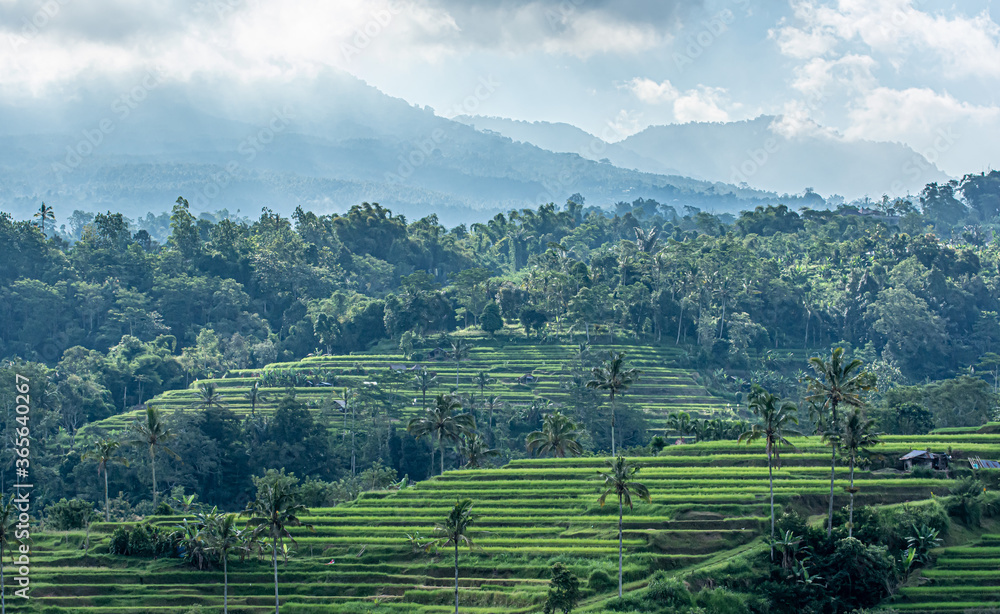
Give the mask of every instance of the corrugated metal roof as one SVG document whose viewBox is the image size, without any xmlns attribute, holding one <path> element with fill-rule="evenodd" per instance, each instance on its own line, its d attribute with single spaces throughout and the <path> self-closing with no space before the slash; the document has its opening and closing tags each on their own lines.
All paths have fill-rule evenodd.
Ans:
<svg viewBox="0 0 1000 614">
<path fill-rule="evenodd" d="M 900 460 L 908 460 L 918 458 L 929 458 L 931 457 L 926 450 L 913 450 L 900 458 Z"/>
</svg>

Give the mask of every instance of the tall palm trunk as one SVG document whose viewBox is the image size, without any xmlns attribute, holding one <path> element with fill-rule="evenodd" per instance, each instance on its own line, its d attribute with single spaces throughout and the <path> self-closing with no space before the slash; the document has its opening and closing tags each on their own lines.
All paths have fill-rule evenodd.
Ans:
<svg viewBox="0 0 1000 614">
<path fill-rule="evenodd" d="M 104 474 L 105 498 L 105 510 L 106 522 L 110 522 L 109 498 L 108 495 L 108 482 L 107 467 L 105 467 Z"/>
<path fill-rule="evenodd" d="M 458 556 L 458 541 L 456 540 L 454 545 L 455 569 L 455 613 L 458 614 L 459 610 L 458 594 L 459 584 Z"/>
<path fill-rule="evenodd" d="M 276 614 L 279 614 L 279 600 L 278 577 L 276 541 L 272 545 L 272 555 L 274 575 L 275 597 L 275 610 Z"/>
<path fill-rule="evenodd" d="M 769 473 L 770 505 L 771 537 L 771 543 L 770 552 L 772 563 L 774 559 L 775 522 L 774 496 L 773 477 L 773 469 L 771 445 L 772 444 L 768 443 L 767 450 Z"/>
<path fill-rule="evenodd" d="M 228 614 L 228 574 L 227 563 L 228 557 L 224 555 L 223 559 L 224 567 L 224 614 Z"/>
<path fill-rule="evenodd" d="M 5 614 L 5 587 L 3 571 L 3 553 L 1 548 L 0 551 L 0 613 Z"/>
<path fill-rule="evenodd" d="M 848 526 L 849 532 L 849 537 L 853 537 L 853 520 L 854 498 L 854 489 L 853 485 L 854 477 L 854 458 L 852 454 L 850 461 L 850 485 L 849 492 L 850 496 L 849 509 L 849 522 Z"/>
<path fill-rule="evenodd" d="M 444 457 L 443 438 L 439 435 L 438 439 L 439 439 L 440 466 L 440 472 L 442 476 L 444 472 Z"/>
<path fill-rule="evenodd" d="M 612 458 L 616 458 L 616 438 L 615 434 L 616 418 L 615 404 L 614 395 L 612 391 L 611 398 L 611 444 Z"/>
<path fill-rule="evenodd" d="M 620 599 L 622 597 L 623 575 L 623 540 L 622 536 L 623 514 L 623 507 L 621 494 L 619 497 L 619 545 L 619 567 L 618 590 L 618 595 Z"/>
<path fill-rule="evenodd" d="M 831 468 L 830 491 L 830 495 L 828 511 L 828 537 L 832 536 L 832 523 L 833 513 L 834 491 L 834 486 L 837 445 L 835 439 L 831 444 L 832 451 L 831 456 Z M 832 402 L 831 425 L 831 433 L 833 433 L 837 427 L 837 401 Z"/>
<path fill-rule="evenodd" d="M 154 514 L 157 506 L 157 491 L 156 482 L 155 459 L 155 448 L 150 446 L 151 467 L 152 473 L 153 501 Z"/>
</svg>

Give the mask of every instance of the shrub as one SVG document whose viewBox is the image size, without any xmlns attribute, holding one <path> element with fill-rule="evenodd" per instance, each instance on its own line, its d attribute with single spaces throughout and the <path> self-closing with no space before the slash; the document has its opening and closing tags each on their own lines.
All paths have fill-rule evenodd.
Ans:
<svg viewBox="0 0 1000 614">
<path fill-rule="evenodd" d="M 761 606 L 759 597 L 742 593 L 737 593 L 725 588 L 710 589 L 706 588 L 699 592 L 695 599 L 697 605 L 714 614 L 750 614 L 756 611 L 764 611 L 757 609 Z"/>
<path fill-rule="evenodd" d="M 174 548 L 174 541 L 173 534 L 159 527 L 153 526 L 146 523 L 136 525 L 130 530 L 124 527 L 116 527 L 112 534 L 109 546 L 109 553 L 130 556 L 156 557 L 170 554 Z"/>
<path fill-rule="evenodd" d="M 58 502 L 51 505 L 47 511 L 47 523 L 53 530 L 65 530 L 82 529 L 95 517 L 94 504 L 88 501 L 80 499 L 67 500 L 63 498 Z"/>
<path fill-rule="evenodd" d="M 622 597 L 613 599 L 607 602 L 606 606 L 608 610 L 616 612 L 645 611 L 641 600 L 633 596 L 624 596 Z"/>
<path fill-rule="evenodd" d="M 677 578 L 665 576 L 662 572 L 658 572 L 651 580 L 646 591 L 646 599 L 659 606 L 679 609 L 688 608 L 694 605 L 694 598 L 684 582 Z"/>
<path fill-rule="evenodd" d="M 576 605 L 580 598 L 579 581 L 575 576 L 560 563 L 555 563 L 552 568 L 552 579 L 546 603 L 544 609 L 545 614 L 551 614 L 556 613 L 569 614 Z"/>
<path fill-rule="evenodd" d="M 592 590 L 598 593 L 606 592 L 617 587 L 617 580 L 612 578 L 608 573 L 601 569 L 597 569 L 592 572 L 588 578 L 588 587 Z"/>
<path fill-rule="evenodd" d="M 110 554 L 128 555 L 129 537 L 129 531 L 124 527 L 119 526 L 115 528 L 110 539 L 109 550 Z"/>
</svg>

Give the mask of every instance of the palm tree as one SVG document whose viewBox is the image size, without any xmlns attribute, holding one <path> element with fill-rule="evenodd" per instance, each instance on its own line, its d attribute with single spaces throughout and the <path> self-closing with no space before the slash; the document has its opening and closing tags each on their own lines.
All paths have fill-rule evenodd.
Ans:
<svg viewBox="0 0 1000 614">
<path fill-rule="evenodd" d="M 105 509 L 105 514 L 106 522 L 110 522 L 109 496 L 108 481 L 108 468 L 110 464 L 119 463 L 128 466 L 128 459 L 120 455 L 121 447 L 121 442 L 116 438 L 111 437 L 101 439 L 93 443 L 90 450 L 85 453 L 83 457 L 84 460 L 94 460 L 98 462 L 97 466 L 98 476 L 104 473 Z"/>
<path fill-rule="evenodd" d="M 669 413 L 666 423 L 667 428 L 676 431 L 681 439 L 683 439 L 685 435 L 691 431 L 692 421 L 689 413 L 684 411 Z"/>
<path fill-rule="evenodd" d="M 0 612 L 5 613 L 5 588 L 3 570 L 3 556 L 5 552 L 11 548 L 12 544 L 16 541 L 15 535 L 19 512 L 14 503 L 14 495 L 12 494 L 5 504 L 0 498 Z"/>
<path fill-rule="evenodd" d="M 780 467 L 780 458 L 779 447 L 783 445 L 792 446 L 785 436 L 796 436 L 801 434 L 788 426 L 799 422 L 794 414 L 797 410 L 794 404 L 787 402 L 782 403 L 780 398 L 755 384 L 749 398 L 749 408 L 760 421 L 753 425 L 750 430 L 740 435 L 738 441 L 748 443 L 763 439 L 768 460 L 770 496 L 771 538 L 771 559 L 774 559 L 775 525 L 773 470 L 774 466 Z"/>
<path fill-rule="evenodd" d="M 463 439 L 459 451 L 461 456 L 467 459 L 465 467 L 470 468 L 478 468 L 486 459 L 498 456 L 500 451 L 489 448 L 485 439 L 478 433 L 468 433 Z"/>
<path fill-rule="evenodd" d="M 174 433 L 169 429 L 154 406 L 148 405 L 146 409 L 146 421 L 136 420 L 132 426 L 132 438 L 126 444 L 140 446 L 148 446 L 151 465 L 153 494 L 153 507 L 155 511 L 157 500 L 155 457 L 157 448 L 178 460 L 181 460 L 178 454 L 164 444 L 174 438 Z"/>
<path fill-rule="evenodd" d="M 39 218 L 41 231 L 44 235 L 45 232 L 45 223 L 46 219 L 54 221 L 55 220 L 53 208 L 47 205 L 43 202 L 37 212 L 32 216 Z"/>
<path fill-rule="evenodd" d="M 639 471 L 639 467 L 628 463 L 621 455 L 612 460 L 608 459 L 607 464 L 610 471 L 597 473 L 603 479 L 605 488 L 598 501 L 603 508 L 608 494 L 617 496 L 619 506 L 619 576 L 618 589 L 619 599 L 622 595 L 622 583 L 623 551 L 622 547 L 623 505 L 627 505 L 632 511 L 633 507 L 632 495 L 648 503 L 651 502 L 651 496 L 647 488 L 640 483 L 634 481 L 636 475 Z"/>
<path fill-rule="evenodd" d="M 612 456 L 616 455 L 615 427 L 616 423 L 615 408 L 615 396 L 622 394 L 634 383 L 638 381 L 641 371 L 635 368 L 626 368 L 624 364 L 625 352 L 619 352 L 609 351 L 609 359 L 602 362 L 601 366 L 593 368 L 592 373 L 593 379 L 587 382 L 587 388 L 602 390 L 608 390 L 612 413 L 611 430 Z"/>
<path fill-rule="evenodd" d="M 426 410 L 426 394 L 427 390 L 436 386 L 437 384 L 437 376 L 423 368 L 413 377 L 412 384 L 414 389 L 421 391 L 422 395 L 422 409 Z"/>
<path fill-rule="evenodd" d="M 459 384 L 460 361 L 468 358 L 472 346 L 461 339 L 457 339 L 452 341 L 451 342 L 451 351 L 449 352 L 451 356 L 456 362 L 456 389 L 458 388 Z"/>
<path fill-rule="evenodd" d="M 546 416 L 541 431 L 535 431 L 528 434 L 526 439 L 527 451 L 532 454 L 552 454 L 556 457 L 561 458 L 565 457 L 567 452 L 575 456 L 582 454 L 582 448 L 577 441 L 581 434 L 574 422 L 557 411 Z"/>
<path fill-rule="evenodd" d="M 298 516 L 309 512 L 304 506 L 294 502 L 294 494 L 285 482 L 278 480 L 273 483 L 260 485 L 256 501 L 249 502 L 242 514 L 249 517 L 247 527 L 251 529 L 258 540 L 262 535 L 270 541 L 274 574 L 275 598 L 275 613 L 279 613 L 278 576 L 277 557 L 279 546 L 287 539 L 294 544 L 296 543 L 288 530 L 289 527 L 305 526 L 312 530 L 311 525 L 304 525 Z"/>
<path fill-rule="evenodd" d="M 855 407 L 847 416 L 844 423 L 841 439 L 842 448 L 848 454 L 850 470 L 850 486 L 848 490 L 850 496 L 848 529 L 849 537 L 853 537 L 853 519 L 854 497 L 857 490 L 854 486 L 854 470 L 858 456 L 865 450 L 881 443 L 880 434 L 874 431 L 874 419 L 867 419 L 860 408 Z"/>
<path fill-rule="evenodd" d="M 236 528 L 238 515 L 232 513 L 219 515 L 214 507 L 212 511 L 207 517 L 205 528 L 209 551 L 215 554 L 222 560 L 224 571 L 224 614 L 228 614 L 228 558 L 231 553 L 245 550 L 243 531 Z"/>
<path fill-rule="evenodd" d="M 455 612 L 458 613 L 459 563 L 458 553 L 459 545 L 464 544 L 471 550 L 474 546 L 468 530 L 476 522 L 476 517 L 471 514 L 472 502 L 469 498 L 458 501 L 443 524 L 435 525 L 435 532 L 438 538 L 428 544 L 442 547 L 454 546 L 455 586 L 454 590 L 455 598 Z"/>
<path fill-rule="evenodd" d="M 480 390 L 480 396 L 485 398 L 485 392 L 484 394 L 485 387 L 492 385 L 496 380 L 492 378 L 484 371 L 480 371 L 473 377 L 473 382 Z"/>
<path fill-rule="evenodd" d="M 494 431 L 494 418 L 493 420 L 494 411 L 500 409 L 503 405 L 501 398 L 497 395 L 491 395 L 484 400 L 484 409 L 488 410 L 488 428 L 490 436 L 490 443 L 494 444 L 496 439 Z"/>
<path fill-rule="evenodd" d="M 845 363 L 843 347 L 833 349 L 830 361 L 825 361 L 818 357 L 810 357 L 810 365 L 818 377 L 814 376 L 803 377 L 808 387 L 808 394 L 805 399 L 816 404 L 822 409 L 829 409 L 829 420 L 825 437 L 832 447 L 831 462 L 830 496 L 828 514 L 828 536 L 832 535 L 835 468 L 840 426 L 837 411 L 840 403 L 860 408 L 863 404 L 860 393 L 872 389 L 871 377 L 862 368 L 863 364 L 861 360 L 855 359 Z"/>
<path fill-rule="evenodd" d="M 437 395 L 434 409 L 426 410 L 423 415 L 411 419 L 406 430 L 418 440 L 425 435 L 437 440 L 440 456 L 441 473 L 444 473 L 444 447 L 445 439 L 456 444 L 464 434 L 475 430 L 475 420 L 471 414 L 456 414 L 461 409 L 461 405 L 456 398 L 450 395 Z"/>
<path fill-rule="evenodd" d="M 267 401 L 268 399 L 265 393 L 260 390 L 260 384 L 259 380 L 254 382 L 249 391 L 243 394 L 244 398 L 248 400 L 251 404 L 251 416 L 255 415 L 255 406 L 258 401 Z"/>
<path fill-rule="evenodd" d="M 207 410 L 213 407 L 218 407 L 220 408 L 224 406 L 223 397 L 217 391 L 215 384 L 208 383 L 208 384 L 199 385 L 198 396 L 200 403 L 200 407 Z"/>
</svg>

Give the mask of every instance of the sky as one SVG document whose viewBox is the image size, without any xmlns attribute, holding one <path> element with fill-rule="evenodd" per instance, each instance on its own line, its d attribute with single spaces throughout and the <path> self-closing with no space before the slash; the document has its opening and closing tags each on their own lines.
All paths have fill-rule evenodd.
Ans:
<svg viewBox="0 0 1000 614">
<path fill-rule="evenodd" d="M 881 0 L 230 0 L 0 0 L 0 99 L 72 98 L 75 86 L 97 78 L 156 68 L 163 79 L 183 81 L 223 76 L 250 83 L 315 76 L 332 67 L 353 74 L 386 93 L 432 109 L 439 115 L 473 114 L 569 123 L 612 142 L 652 125 L 698 121 L 739 121 L 765 114 L 782 116 L 776 125 L 789 136 L 819 131 L 844 140 L 864 139 L 905 142 L 954 177 L 1000 167 L 1000 8 L 995 1 Z"/>
</svg>

